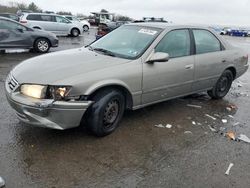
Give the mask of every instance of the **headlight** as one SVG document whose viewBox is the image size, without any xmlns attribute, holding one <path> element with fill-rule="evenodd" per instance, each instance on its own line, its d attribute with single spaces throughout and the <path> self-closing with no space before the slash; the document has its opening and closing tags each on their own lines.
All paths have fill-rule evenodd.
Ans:
<svg viewBox="0 0 250 188">
<path fill-rule="evenodd" d="M 71 87 L 69 86 L 49 86 L 48 91 L 48 98 L 52 98 L 56 100 L 60 100 L 65 99 L 68 95 L 71 89 Z"/>
<path fill-rule="evenodd" d="M 23 84 L 25 85 L 21 85 L 21 87 L 20 92 L 25 95 L 31 97 L 40 99 L 45 98 L 46 94 L 47 86 L 37 85 L 33 85 Z"/>
<path fill-rule="evenodd" d="M 71 89 L 71 87 L 69 86 L 49 86 L 35 85 L 23 84 L 22 86 L 21 84 L 20 92 L 25 95 L 31 97 L 41 99 L 48 99 L 61 100 L 65 99 L 68 95 Z"/>
</svg>

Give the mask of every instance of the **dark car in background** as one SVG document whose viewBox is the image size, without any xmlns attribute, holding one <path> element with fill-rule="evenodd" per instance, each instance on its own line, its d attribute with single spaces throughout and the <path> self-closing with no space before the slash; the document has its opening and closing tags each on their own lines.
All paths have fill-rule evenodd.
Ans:
<svg viewBox="0 0 250 188">
<path fill-rule="evenodd" d="M 9 13 L 0 13 L 1 18 L 2 17 L 4 17 L 17 21 L 18 23 L 20 19 L 17 15 Z"/>
<path fill-rule="evenodd" d="M 99 39 L 110 32 L 119 27 L 122 25 L 129 23 L 128 21 L 115 21 L 117 22 L 112 22 L 105 24 L 100 24 L 97 31 L 96 37 L 97 41 Z"/>
<path fill-rule="evenodd" d="M 55 35 L 55 34 L 44 31 L 29 28 L 29 27 L 24 26 L 21 24 L 8 18 L 0 17 L 0 50 L 4 50 L 12 48 L 30 49 L 34 49 L 34 51 L 41 53 L 45 53 L 49 51 L 50 47 L 57 47 L 58 45 L 58 39 Z"/>
<path fill-rule="evenodd" d="M 248 31 L 244 30 L 237 29 L 233 29 L 227 33 L 229 34 L 227 35 L 234 36 L 247 37 L 248 35 Z"/>
</svg>

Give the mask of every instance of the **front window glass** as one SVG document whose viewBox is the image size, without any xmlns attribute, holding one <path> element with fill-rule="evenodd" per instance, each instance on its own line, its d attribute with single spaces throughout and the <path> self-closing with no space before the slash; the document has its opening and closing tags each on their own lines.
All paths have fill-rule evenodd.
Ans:
<svg viewBox="0 0 250 188">
<path fill-rule="evenodd" d="M 90 47 L 94 50 L 95 49 L 100 49 L 104 52 L 105 51 L 111 52 L 114 56 L 116 56 L 124 58 L 133 59 L 138 57 L 143 53 L 159 34 L 162 30 L 158 28 L 145 27 L 141 26 L 132 26 L 126 25 L 128 26 L 122 26 L 107 35 L 93 43 Z"/>
<path fill-rule="evenodd" d="M 185 30 L 175 30 L 168 33 L 163 38 L 160 42 L 155 49 L 155 52 L 161 52 L 168 53 L 170 58 L 186 56 L 190 55 L 190 37 L 189 32 L 186 28 Z"/>
<path fill-rule="evenodd" d="M 65 19 L 65 18 L 57 16 L 56 17 L 56 22 L 63 23 L 67 23 L 70 22 Z"/>
<path fill-rule="evenodd" d="M 212 52 L 221 51 L 221 44 L 219 40 L 210 32 L 206 30 L 200 30 L 196 29 L 198 30 L 193 30 L 195 41 L 196 49 L 196 53 L 199 54 L 207 53 Z"/>
</svg>

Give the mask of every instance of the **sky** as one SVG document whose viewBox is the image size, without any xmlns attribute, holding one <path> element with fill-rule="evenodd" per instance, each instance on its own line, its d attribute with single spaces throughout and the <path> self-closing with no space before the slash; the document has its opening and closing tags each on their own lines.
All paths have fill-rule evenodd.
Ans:
<svg viewBox="0 0 250 188">
<path fill-rule="evenodd" d="M 142 17 L 163 17 L 167 20 L 175 23 L 188 24 L 222 25 L 239 26 L 250 26 L 250 0 L 238 0 L 234 1 L 226 0 L 19 0 L 15 2 L 22 2 L 27 3 L 33 2 L 44 10 L 55 11 L 69 11 L 75 14 L 80 13 L 87 15 L 94 11 L 100 11 L 101 9 L 105 9 L 113 13 L 124 15 L 137 19 L 142 19 Z M 0 0 L 0 4 L 8 5 L 9 0 Z"/>
</svg>

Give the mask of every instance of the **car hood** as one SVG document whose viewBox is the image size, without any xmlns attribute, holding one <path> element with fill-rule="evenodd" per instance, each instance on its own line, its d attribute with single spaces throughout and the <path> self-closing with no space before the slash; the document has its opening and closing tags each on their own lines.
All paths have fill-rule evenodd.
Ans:
<svg viewBox="0 0 250 188">
<path fill-rule="evenodd" d="M 130 60 L 108 56 L 104 55 L 91 51 L 86 48 L 80 48 L 78 49 L 68 50 L 64 51 L 51 53 L 46 55 L 42 55 L 25 61 L 16 66 L 12 71 L 12 74 L 19 83 L 20 84 L 26 83 L 37 84 L 51 85 L 58 84 L 66 84 L 64 83 L 60 83 L 70 78 L 92 72 L 94 77 L 98 70 L 120 65 L 132 61 Z"/>
</svg>

